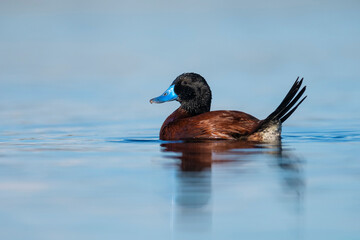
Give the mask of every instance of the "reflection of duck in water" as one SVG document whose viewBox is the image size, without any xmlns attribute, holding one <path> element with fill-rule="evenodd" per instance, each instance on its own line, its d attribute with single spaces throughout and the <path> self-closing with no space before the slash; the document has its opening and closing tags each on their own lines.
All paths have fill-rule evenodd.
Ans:
<svg viewBox="0 0 360 240">
<path fill-rule="evenodd" d="M 160 140 L 167 140 L 204 139 L 217 139 L 258 141 L 269 142 L 280 139 L 281 129 L 281 124 L 293 113 L 306 97 L 300 100 L 307 87 L 300 88 L 302 84 L 302 78 L 300 81 L 296 80 L 294 84 L 277 109 L 273 112 L 264 120 L 260 120 L 246 113 L 237 111 L 210 111 L 211 101 L 212 96 L 210 88 L 204 78 L 198 74 L 194 73 L 184 73 L 176 78 L 169 88 L 160 96 L 149 101 L 152 103 L 161 103 L 169 101 L 176 100 L 180 102 L 181 106 L 166 119 L 161 128 L 160 133 Z"/>
<path fill-rule="evenodd" d="M 212 163 L 222 163 L 234 161 L 240 162 L 244 157 L 246 155 L 257 153 L 260 153 L 257 151 L 247 151 L 250 149 L 259 149 L 259 151 L 263 152 L 264 146 L 259 145 L 255 143 L 246 141 L 240 141 L 236 140 L 232 141 L 218 140 L 204 140 L 200 141 L 195 141 L 173 142 L 165 143 L 161 144 L 164 152 L 171 152 L 180 153 L 180 155 L 170 157 L 181 160 L 180 165 L 182 171 L 201 171 L 211 167 Z M 276 151 L 280 149 L 277 145 L 269 145 L 266 147 L 274 147 L 270 152 Z M 238 150 L 242 149 L 245 151 L 237 151 L 231 152 L 231 150 Z"/>
<path fill-rule="evenodd" d="M 161 144 L 162 152 L 172 152 L 177 154 L 164 154 L 168 158 L 174 159 L 179 161 L 179 169 L 176 173 L 174 190 L 172 198 L 172 225 L 176 230 L 183 231 L 211 232 L 212 220 L 212 197 L 213 191 L 211 166 L 218 164 L 228 164 L 232 163 L 246 166 L 246 162 L 250 161 L 252 156 L 261 155 L 270 155 L 276 160 L 276 164 L 281 170 L 279 174 L 286 189 L 295 191 L 297 198 L 302 186 L 302 175 L 299 169 L 299 163 L 297 159 L 293 159 L 282 152 L 281 142 L 277 145 L 262 144 L 261 145 L 245 141 L 206 140 L 206 141 L 165 142 Z"/>
<path fill-rule="evenodd" d="M 238 164 L 243 164 L 248 161 L 250 156 L 261 155 L 269 155 L 274 158 L 276 166 L 285 174 L 281 174 L 283 181 L 287 189 L 293 190 L 298 194 L 303 186 L 302 174 L 300 170 L 302 161 L 286 152 L 284 153 L 280 141 L 273 145 L 269 144 L 259 144 L 246 141 L 205 140 L 201 141 L 168 142 L 160 144 L 163 152 L 173 152 L 178 154 L 167 157 L 179 160 L 180 171 L 178 173 L 179 186 L 189 186 L 190 182 L 193 188 L 186 187 L 182 190 L 186 191 L 189 189 L 201 189 L 209 193 L 208 196 L 210 199 L 211 185 L 211 168 L 212 164 L 225 164 L 230 162 Z M 189 198 L 184 201 L 177 202 L 181 205 L 184 203 L 190 204 Z M 203 199 L 204 205 L 208 200 Z M 195 205 L 198 205 L 198 197 Z M 201 195 L 205 198 L 206 194 Z"/>
<path fill-rule="evenodd" d="M 179 165 L 181 170 L 177 174 L 177 179 L 178 189 L 175 200 L 180 206 L 197 207 L 206 205 L 210 199 L 211 193 L 211 168 L 212 164 L 234 162 L 241 163 L 245 161 L 248 155 L 268 152 L 272 154 L 277 152 L 280 149 L 277 145 L 275 148 L 264 151 L 261 146 L 249 142 L 243 141 L 205 140 L 207 141 L 198 141 L 170 142 L 161 144 L 163 152 L 171 152 L 178 153 L 178 155 L 168 157 L 180 160 Z M 259 149 L 259 151 L 254 151 L 254 149 Z"/>
</svg>

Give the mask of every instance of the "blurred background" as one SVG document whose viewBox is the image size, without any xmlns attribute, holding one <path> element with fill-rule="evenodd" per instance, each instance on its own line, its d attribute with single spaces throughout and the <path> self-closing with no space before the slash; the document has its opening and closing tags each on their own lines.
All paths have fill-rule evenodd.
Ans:
<svg viewBox="0 0 360 240">
<path fill-rule="evenodd" d="M 360 0 L 251 1 L 215 0 L 182 1 L 146 0 L 0 0 L 0 239 L 12 239 L 162 239 L 360 239 L 359 196 L 360 88 Z M 263 119 L 277 107 L 297 77 L 304 77 L 308 98 L 283 126 L 283 147 L 204 144 L 167 143 L 158 140 L 159 128 L 166 117 L 179 106 L 177 102 L 151 106 L 148 100 L 161 94 L 180 73 L 197 72 L 206 78 L 213 91 L 212 109 L 241 110 Z M 193 168 L 194 155 L 206 164 Z"/>
<path fill-rule="evenodd" d="M 38 0 L 33 1 L 5 0 L 0 2 L 0 94 L 1 124 L 35 122 L 50 124 L 64 121 L 97 122 L 144 118 L 165 118 L 178 104 L 174 103 L 153 106 L 149 105 L 149 99 L 162 93 L 177 76 L 184 72 L 198 72 L 206 78 L 213 90 L 213 109 L 236 109 L 248 112 L 260 118 L 264 117 L 276 107 L 297 76 L 305 77 L 309 98 L 301 109 L 301 114 L 295 114 L 293 119 L 308 120 L 350 119 L 358 121 L 360 116 L 358 96 L 360 68 L 360 19 L 359 14 L 360 4 L 357 0 L 335 1 L 174 1 L 94 1 L 66 1 Z"/>
</svg>

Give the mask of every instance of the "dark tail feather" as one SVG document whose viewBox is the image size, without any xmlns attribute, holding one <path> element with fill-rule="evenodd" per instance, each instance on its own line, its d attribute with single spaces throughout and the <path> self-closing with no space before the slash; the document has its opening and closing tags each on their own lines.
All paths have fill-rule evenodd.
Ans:
<svg viewBox="0 0 360 240">
<path fill-rule="evenodd" d="M 279 121 L 282 123 L 289 118 L 292 114 L 305 99 L 307 96 L 304 97 L 298 102 L 304 93 L 306 89 L 306 85 L 299 91 L 303 81 L 303 77 L 299 82 L 299 76 L 283 100 L 273 113 L 271 113 L 266 119 L 262 120 L 259 126 L 255 131 L 259 131 L 259 129 L 265 129 L 268 124 L 272 122 Z"/>
<path fill-rule="evenodd" d="M 284 116 L 279 120 L 282 122 L 286 121 L 288 117 L 290 117 L 292 114 L 298 107 L 307 97 L 306 95 L 293 109 L 292 107 L 292 110 L 288 112 L 285 116 Z"/>
</svg>

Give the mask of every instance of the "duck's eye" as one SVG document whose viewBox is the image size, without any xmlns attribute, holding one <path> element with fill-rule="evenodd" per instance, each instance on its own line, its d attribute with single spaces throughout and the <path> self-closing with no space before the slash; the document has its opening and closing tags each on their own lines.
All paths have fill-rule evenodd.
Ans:
<svg viewBox="0 0 360 240">
<path fill-rule="evenodd" d="M 183 85 L 187 85 L 188 84 L 186 80 L 185 82 L 184 80 Z"/>
</svg>

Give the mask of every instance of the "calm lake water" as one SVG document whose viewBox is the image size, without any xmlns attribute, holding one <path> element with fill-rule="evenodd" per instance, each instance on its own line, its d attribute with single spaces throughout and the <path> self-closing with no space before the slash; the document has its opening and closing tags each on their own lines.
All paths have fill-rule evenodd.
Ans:
<svg viewBox="0 0 360 240">
<path fill-rule="evenodd" d="M 287 1 L 276 1 L 272 4 L 225 1 L 202 1 L 189 3 L 105 1 L 66 1 L 40 1 L 35 4 L 24 1 L 2 1 L 0 5 L 0 239 L 12 240 L 29 239 L 248 239 L 360 239 L 360 103 L 359 98 L 360 54 L 359 3 L 353 0 L 340 3 L 335 1 L 291 3 Z M 247 112 L 264 119 L 280 102 L 298 75 L 305 77 L 308 98 L 284 125 L 282 145 L 256 144 L 222 141 L 190 143 L 160 141 L 157 136 L 162 122 L 179 104 L 175 102 L 159 105 L 149 105 L 149 99 L 162 93 L 177 75 L 187 71 L 199 72 L 208 80 L 213 92 L 213 109 L 233 109 Z"/>
</svg>

